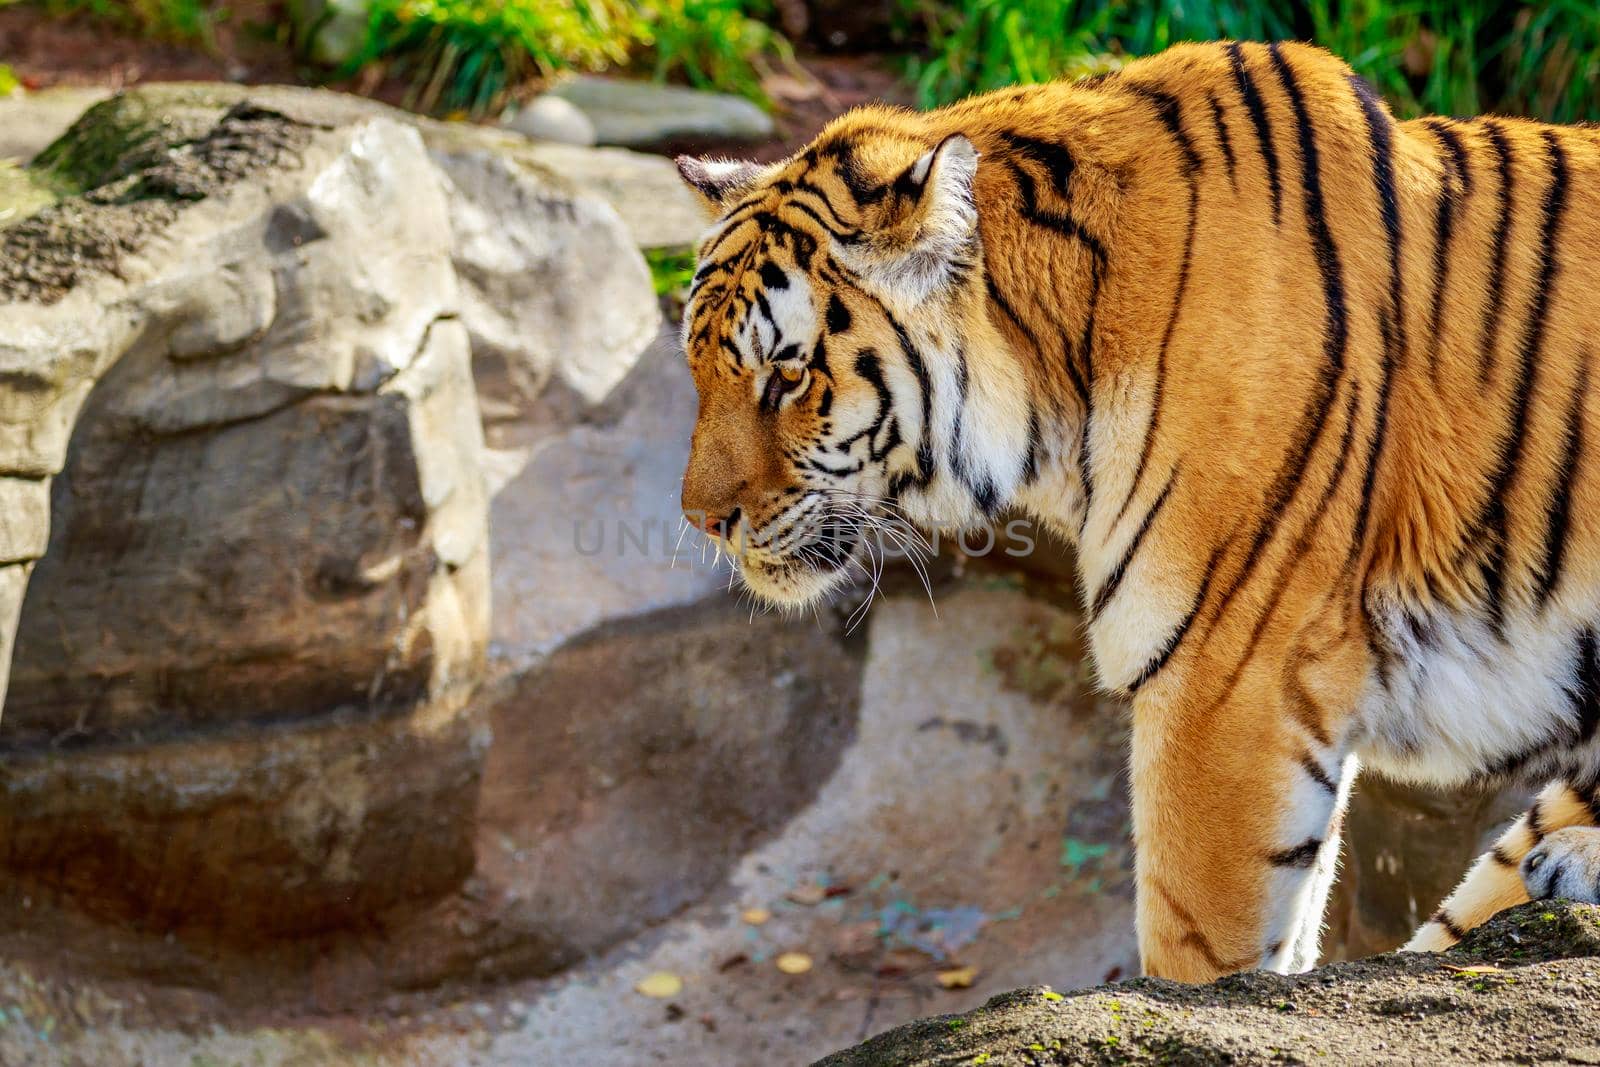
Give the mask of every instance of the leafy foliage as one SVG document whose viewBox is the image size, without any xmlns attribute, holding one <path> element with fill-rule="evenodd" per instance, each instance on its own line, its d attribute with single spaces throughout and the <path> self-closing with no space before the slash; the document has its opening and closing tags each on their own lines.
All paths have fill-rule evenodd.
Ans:
<svg viewBox="0 0 1600 1067">
<path fill-rule="evenodd" d="M 514 91 L 532 79 L 567 69 L 592 70 L 639 61 L 651 64 L 658 79 L 679 74 L 695 85 L 738 92 L 762 101 L 759 68 L 765 57 L 788 55 L 787 42 L 754 16 L 767 14 L 763 0 L 430 0 L 373 0 L 366 42 L 345 73 L 383 61 L 413 85 L 411 104 L 421 110 L 483 114 L 499 109 Z"/>
<path fill-rule="evenodd" d="M 205 0 L 37 0 L 37 5 L 54 15 L 88 14 L 142 32 L 151 37 L 178 42 L 206 42 L 211 39 L 212 29 L 217 20 L 227 17 L 227 7 Z"/>
<path fill-rule="evenodd" d="M 1508 4 L 1489 0 L 1108 0 L 902 0 L 928 39 L 927 55 L 910 63 L 921 104 L 930 106 L 1003 85 L 1077 76 L 1119 66 L 1126 58 L 1155 52 L 1179 41 L 1221 38 L 1316 41 L 1345 58 L 1406 116 L 1425 112 L 1461 115 L 1495 111 L 1570 121 L 1600 117 L 1600 94 L 1593 88 L 1600 73 L 1600 6 L 1589 0 L 1546 0 L 1540 3 Z"/>
</svg>

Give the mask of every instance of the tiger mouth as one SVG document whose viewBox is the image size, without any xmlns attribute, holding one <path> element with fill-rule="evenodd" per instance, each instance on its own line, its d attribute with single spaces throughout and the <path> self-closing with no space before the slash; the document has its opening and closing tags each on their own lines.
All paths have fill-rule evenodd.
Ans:
<svg viewBox="0 0 1600 1067">
<path fill-rule="evenodd" d="M 819 599 L 845 584 L 850 570 L 863 543 L 863 534 L 857 528 L 824 538 L 801 541 L 778 553 L 768 550 L 746 554 L 739 559 L 739 571 L 744 584 L 759 597 L 780 604 L 799 606 Z"/>
</svg>

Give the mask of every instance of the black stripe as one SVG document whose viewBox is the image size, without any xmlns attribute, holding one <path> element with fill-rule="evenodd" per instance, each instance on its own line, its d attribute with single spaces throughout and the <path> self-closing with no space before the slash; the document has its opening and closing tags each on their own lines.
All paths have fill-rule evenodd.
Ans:
<svg viewBox="0 0 1600 1067">
<path fill-rule="evenodd" d="M 969 469 L 964 451 L 965 421 L 970 381 L 969 365 L 964 349 L 956 350 L 957 390 L 957 401 L 949 454 L 951 472 L 967 490 L 986 517 L 993 518 L 998 508 L 998 490 L 992 480 Z"/>
<path fill-rule="evenodd" d="M 1308 754 L 1304 754 L 1299 761 L 1301 766 L 1312 780 L 1330 794 L 1337 795 L 1338 789 L 1337 785 L 1320 764 Z"/>
<path fill-rule="evenodd" d="M 1311 456 L 1325 431 L 1331 403 L 1345 368 L 1348 340 L 1348 323 L 1341 261 L 1326 219 L 1319 169 L 1320 159 L 1315 134 L 1298 82 L 1276 43 L 1268 46 L 1271 59 L 1291 104 L 1295 116 L 1302 167 L 1302 184 L 1307 228 L 1322 281 L 1325 306 L 1324 348 L 1325 366 L 1321 369 L 1316 387 L 1305 406 L 1290 449 L 1273 480 L 1265 502 L 1265 515 L 1238 573 L 1219 602 L 1216 618 L 1220 617 L 1259 563 L 1261 552 L 1277 530 L 1303 478 Z"/>
<path fill-rule="evenodd" d="M 1057 195 L 1066 200 L 1069 196 L 1070 180 L 1075 168 L 1074 160 L 1069 150 L 1062 145 L 1007 132 L 1000 132 L 997 136 L 1012 152 L 1041 164 L 1049 174 Z"/>
<path fill-rule="evenodd" d="M 1576 689 L 1572 694 L 1574 713 L 1577 718 L 1580 744 L 1587 744 L 1593 740 L 1600 727 L 1600 657 L 1597 653 L 1597 643 L 1595 631 L 1586 629 L 1580 634 L 1576 654 Z"/>
<path fill-rule="evenodd" d="M 1487 527 L 1491 541 L 1485 576 L 1490 622 L 1497 632 L 1503 631 L 1504 617 L 1505 571 L 1509 554 L 1509 506 L 1507 495 L 1517 475 L 1525 445 L 1529 410 L 1546 329 L 1552 289 L 1559 267 L 1556 244 L 1567 201 L 1567 163 L 1565 154 L 1554 134 L 1548 130 L 1543 131 L 1551 172 L 1550 183 L 1544 195 L 1541 234 L 1540 272 L 1534 288 L 1529 317 L 1517 351 L 1509 440 L 1505 444 L 1493 481 Z"/>
<path fill-rule="evenodd" d="M 1543 824 L 1542 800 L 1536 799 L 1530 808 L 1528 814 L 1528 828 L 1533 839 L 1536 843 L 1542 840 L 1546 834 Z"/>
<path fill-rule="evenodd" d="M 1435 222 L 1434 265 L 1433 293 L 1428 335 L 1430 373 L 1437 384 L 1440 371 L 1439 357 L 1443 327 L 1443 316 L 1450 264 L 1450 247 L 1454 236 L 1456 216 L 1463 208 L 1472 184 L 1467 153 L 1455 131 L 1441 120 L 1432 120 L 1426 124 L 1448 156 L 1440 178 L 1440 193 Z"/>
<path fill-rule="evenodd" d="M 1187 175 L 1191 175 L 1203 169 L 1203 161 L 1183 126 L 1181 102 L 1176 96 L 1155 88 L 1134 83 L 1123 83 L 1127 89 L 1150 103 L 1156 111 L 1159 118 L 1176 144 L 1183 158 L 1182 170 Z"/>
<path fill-rule="evenodd" d="M 1402 261 L 1402 229 L 1393 168 L 1393 121 L 1371 86 L 1358 76 L 1352 75 L 1350 81 L 1367 123 L 1372 154 L 1373 178 L 1387 241 L 1390 263 L 1390 299 L 1392 332 L 1396 365 L 1403 368 L 1408 358 L 1407 316 L 1405 312 Z"/>
<path fill-rule="evenodd" d="M 925 488 L 932 480 L 936 472 L 932 442 L 932 392 L 933 388 L 931 376 L 921 356 L 917 351 L 905 329 L 896 318 L 885 310 L 885 314 L 896 334 L 899 346 L 918 384 L 920 393 L 921 423 L 920 437 L 917 453 L 918 470 L 909 483 L 919 488 Z"/>
<path fill-rule="evenodd" d="M 1589 376 L 1590 353 L 1586 350 L 1582 353 L 1579 373 L 1568 408 L 1563 438 L 1563 454 L 1556 474 L 1557 478 L 1548 510 L 1543 562 L 1539 569 L 1535 598 L 1537 606 L 1543 611 L 1560 582 L 1569 538 L 1573 496 L 1584 444 L 1584 418 Z"/>
<path fill-rule="evenodd" d="M 1079 530 L 1080 537 L 1086 523 L 1093 497 L 1092 460 L 1090 447 L 1093 412 L 1094 365 L 1093 356 L 1096 317 L 1102 282 L 1102 262 L 1094 259 L 1091 266 L 1091 284 L 1083 333 L 1078 346 L 1079 360 L 1084 372 L 1084 385 L 1089 401 L 1086 405 L 1081 426 L 1078 453 L 1078 464 L 1083 493 L 1084 508 Z"/>
<path fill-rule="evenodd" d="M 1267 859 L 1273 866 L 1306 869 L 1313 867 L 1323 843 L 1320 839 L 1312 837 L 1295 846 L 1269 853 Z"/>
<path fill-rule="evenodd" d="M 1236 163 L 1225 115 L 1220 103 L 1215 95 L 1210 94 L 1209 101 L 1219 148 L 1224 158 L 1225 169 L 1231 185 L 1237 191 L 1236 170 Z"/>
<path fill-rule="evenodd" d="M 1215 577 L 1217 565 L 1222 555 L 1233 542 L 1233 538 L 1229 537 L 1214 549 L 1204 568 L 1202 581 L 1193 599 L 1190 609 L 1169 635 L 1158 652 L 1149 660 L 1127 687 L 1130 694 L 1135 692 L 1164 668 L 1190 631 Z"/>
<path fill-rule="evenodd" d="M 1122 557 L 1110 573 L 1105 582 L 1091 601 L 1090 618 L 1092 622 L 1115 596 L 1128 568 L 1138 551 L 1143 540 L 1166 502 L 1178 476 L 1178 469 L 1174 468 L 1162 490 L 1147 512 L 1131 539 Z"/>
<path fill-rule="evenodd" d="M 1335 453 L 1335 464 L 1316 506 L 1279 569 L 1270 592 L 1239 658 L 1219 693 L 1215 703 L 1220 704 L 1228 698 L 1252 659 L 1294 572 L 1297 565 L 1311 547 L 1322 519 L 1344 477 L 1351 451 L 1360 394 L 1359 383 L 1353 383 L 1345 409 L 1345 429 Z"/>
<path fill-rule="evenodd" d="M 1050 229 L 1083 244 L 1097 260 L 1104 261 L 1107 253 L 1102 242 L 1084 229 L 1078 221 L 1069 214 L 1040 208 L 1037 201 L 1037 183 L 1031 174 L 1012 159 L 1006 163 L 1018 187 L 1022 200 L 1021 213 L 1026 220 L 1043 228 Z"/>
<path fill-rule="evenodd" d="M 1029 401 L 1029 418 L 1027 434 L 1028 444 L 1024 460 L 1021 480 L 1024 485 L 1029 485 L 1036 479 L 1039 471 L 1038 457 L 1040 430 L 1040 420 L 1038 411 L 1030 394 Z"/>
<path fill-rule="evenodd" d="M 1467 932 L 1460 927 L 1444 909 L 1440 908 L 1429 920 L 1440 925 L 1458 942 L 1466 937 Z"/>
<path fill-rule="evenodd" d="M 1198 163 L 1184 170 L 1189 192 L 1188 215 L 1184 246 L 1169 315 L 1158 352 L 1150 414 L 1129 489 L 1112 522 L 1112 529 L 1121 521 L 1141 485 L 1160 426 L 1169 346 L 1181 313 L 1188 283 L 1197 228 L 1199 200 L 1199 187 L 1195 174 Z M 1180 146 L 1191 156 L 1194 150 L 1183 131 L 1177 102 L 1168 98 L 1172 108 L 1163 107 L 1162 113 Z"/>
<path fill-rule="evenodd" d="M 1490 851 L 1490 855 L 1493 861 L 1503 867 L 1515 870 L 1519 865 L 1519 861 L 1505 852 L 1503 846 L 1497 843 Z"/>
<path fill-rule="evenodd" d="M 1489 276 L 1488 300 L 1484 308 L 1479 373 L 1481 383 L 1487 383 L 1494 367 L 1504 301 L 1505 271 L 1513 209 L 1512 193 L 1514 178 L 1510 145 L 1501 126 L 1496 122 L 1487 119 L 1482 122 L 1498 160 L 1499 185 L 1497 192 L 1499 215 L 1493 237 L 1491 269 Z"/>
<path fill-rule="evenodd" d="M 1258 145 L 1264 164 L 1271 197 L 1273 221 L 1275 225 L 1280 223 L 1282 194 L 1277 153 L 1274 145 L 1269 118 L 1261 95 L 1245 64 L 1241 45 L 1234 41 L 1227 48 L 1238 89 L 1252 121 L 1257 137 Z"/>
</svg>

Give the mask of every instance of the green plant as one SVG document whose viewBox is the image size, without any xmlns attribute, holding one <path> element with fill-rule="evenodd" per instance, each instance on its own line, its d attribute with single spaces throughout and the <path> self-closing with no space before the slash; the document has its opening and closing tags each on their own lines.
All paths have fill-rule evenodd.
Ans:
<svg viewBox="0 0 1600 1067">
<path fill-rule="evenodd" d="M 411 84 L 409 106 L 429 112 L 462 112 L 475 116 L 495 112 L 531 81 L 566 69 L 596 70 L 638 61 L 651 65 L 658 79 L 679 76 L 698 86 L 736 92 L 762 101 L 761 66 L 767 57 L 789 58 L 788 43 L 755 16 L 767 13 L 765 0 L 474 0 L 372 0 L 365 44 L 340 73 L 349 75 L 371 64 L 383 63 Z"/>
<path fill-rule="evenodd" d="M 87 14 L 145 34 L 155 38 L 180 42 L 211 43 L 214 24 L 229 15 L 226 6 L 204 0 L 35 0 L 36 5 L 53 15 Z"/>
<path fill-rule="evenodd" d="M 5 97 L 16 91 L 20 86 L 20 82 L 11 67 L 5 64 L 0 64 L 0 97 Z"/>
<path fill-rule="evenodd" d="M 644 7 L 649 28 L 646 40 L 654 61 L 654 76 L 659 80 L 681 74 L 691 85 L 737 93 L 767 103 L 759 78 L 769 58 L 792 62 L 792 52 L 786 39 L 766 23 L 775 16 L 769 0 L 648 0 Z"/>
<path fill-rule="evenodd" d="M 926 29 L 929 57 L 911 63 L 920 102 L 929 106 L 1002 85 L 1074 76 L 1120 66 L 1127 58 L 1154 52 L 1179 41 L 1229 38 L 1262 40 L 1311 39 L 1339 54 L 1387 97 L 1400 113 L 1472 114 L 1489 111 L 1532 115 L 1563 122 L 1600 118 L 1600 95 L 1593 89 L 1600 74 L 1600 6 L 1589 0 L 1549 0 L 1521 5 L 1482 0 L 1183 0 L 903 0 L 908 12 Z"/>
<path fill-rule="evenodd" d="M 511 93 L 531 79 L 565 69 L 594 69 L 625 62 L 641 32 L 638 11 L 621 0 L 372 0 L 365 46 L 350 60 L 344 73 L 350 74 L 370 64 L 384 62 L 412 84 L 407 104 L 423 111 L 461 111 L 478 116 L 504 106 Z"/>
<path fill-rule="evenodd" d="M 695 269 L 695 255 L 693 249 L 652 249 L 644 251 L 645 257 L 651 272 L 656 295 L 680 298 L 686 297 Z"/>
</svg>

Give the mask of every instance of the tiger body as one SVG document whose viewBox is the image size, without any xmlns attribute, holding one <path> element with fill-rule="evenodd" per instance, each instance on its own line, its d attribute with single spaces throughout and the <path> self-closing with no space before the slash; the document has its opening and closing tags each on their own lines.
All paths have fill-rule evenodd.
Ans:
<svg viewBox="0 0 1600 1067">
<path fill-rule="evenodd" d="M 683 504 L 737 551 L 746 584 L 769 601 L 802 604 L 848 579 L 869 514 L 893 513 L 925 526 L 977 526 L 1012 508 L 1029 512 L 1075 546 L 1091 649 L 1102 685 L 1130 696 L 1140 949 L 1147 972 L 1193 981 L 1252 966 L 1295 971 L 1315 962 L 1346 796 L 1359 766 L 1418 783 L 1535 779 L 1552 783 L 1412 943 L 1436 949 L 1531 889 L 1600 891 L 1600 741 L 1600 476 L 1589 375 L 1600 289 L 1600 131 L 1506 119 L 1399 121 L 1339 59 L 1307 45 L 1180 45 L 1101 79 L 1001 91 L 922 115 L 872 107 L 843 116 L 793 159 L 768 167 L 682 161 L 685 174 L 720 218 L 704 239 L 684 332 L 701 403 Z M 802 537 L 818 526 L 836 537 L 819 548 Z"/>
</svg>

